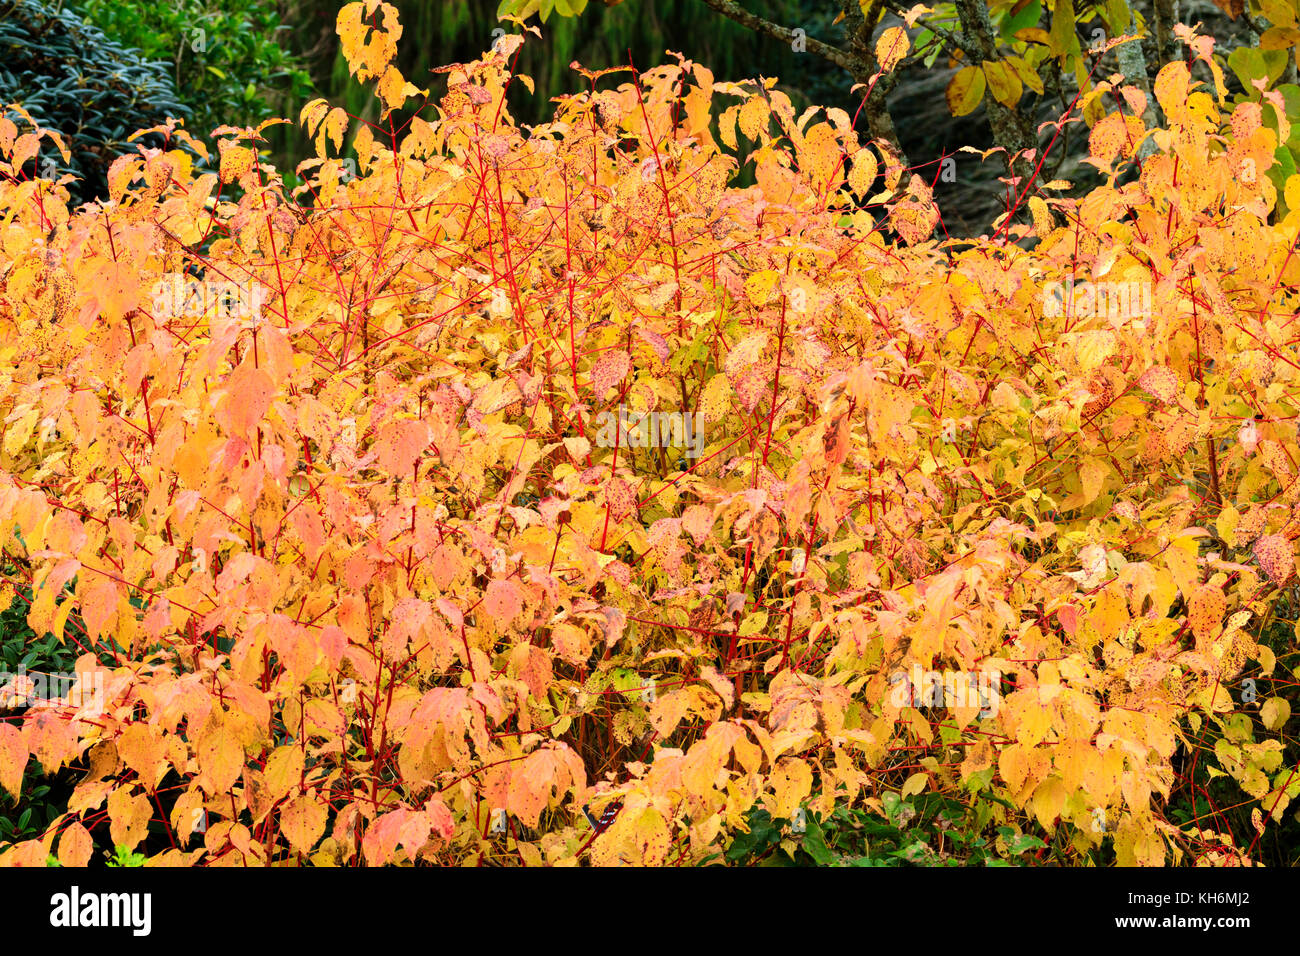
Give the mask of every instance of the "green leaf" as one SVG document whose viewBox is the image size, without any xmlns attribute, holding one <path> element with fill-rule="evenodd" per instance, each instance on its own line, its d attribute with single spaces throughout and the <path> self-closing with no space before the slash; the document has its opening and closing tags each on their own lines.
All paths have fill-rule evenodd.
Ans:
<svg viewBox="0 0 1300 956">
<path fill-rule="evenodd" d="M 1042 16 L 1042 5 L 1040 0 L 1033 0 L 1033 2 L 1026 6 L 1018 13 L 1006 16 L 999 31 L 1002 39 L 1010 41 L 1018 30 L 1036 26 Z"/>
<path fill-rule="evenodd" d="M 1285 68 L 1289 51 L 1284 50 L 1264 51 L 1250 47 L 1238 47 L 1227 56 L 1228 66 L 1238 78 L 1251 101 L 1259 101 L 1262 95 L 1251 85 L 1254 79 L 1267 78 L 1269 86 L 1275 83 Z"/>
<path fill-rule="evenodd" d="M 619 667 L 611 671 L 612 684 L 618 690 L 626 692 L 640 689 L 643 684 L 643 678 L 634 670 Z"/>
<path fill-rule="evenodd" d="M 1027 834 L 1014 834 L 1006 840 L 1009 852 L 1013 855 L 1020 855 L 1027 852 L 1040 849 L 1046 846 L 1045 842 L 1038 837 Z"/>
<path fill-rule="evenodd" d="M 819 866 L 832 866 L 835 859 L 826 844 L 825 837 L 820 825 L 811 815 L 806 818 L 806 830 L 802 844 L 803 848 Z"/>
<path fill-rule="evenodd" d="M 1284 194 L 1286 181 L 1297 172 L 1296 156 L 1293 148 L 1283 145 L 1276 149 L 1274 155 L 1276 163 L 1267 173 L 1277 192 L 1277 203 L 1279 207 L 1279 217 L 1284 217 L 1289 210 L 1285 209 Z"/>
<path fill-rule="evenodd" d="M 1072 54 L 1079 55 L 1080 45 L 1075 29 L 1076 16 L 1072 0 L 1056 0 L 1052 15 L 1049 35 L 1052 42 L 1052 52 L 1056 55 Z"/>
<path fill-rule="evenodd" d="M 1103 18 L 1108 27 L 1111 36 L 1118 36 L 1123 35 L 1128 31 L 1131 20 L 1131 16 L 1129 6 L 1126 0 L 1107 0 L 1103 12 Z"/>
</svg>

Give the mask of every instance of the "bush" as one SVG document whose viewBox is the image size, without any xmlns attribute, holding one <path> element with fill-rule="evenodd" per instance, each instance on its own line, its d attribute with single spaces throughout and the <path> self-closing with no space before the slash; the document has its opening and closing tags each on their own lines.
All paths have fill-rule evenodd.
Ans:
<svg viewBox="0 0 1300 956">
<path fill-rule="evenodd" d="M 283 108 L 285 103 L 304 99 L 312 87 L 307 72 L 279 39 L 290 28 L 282 23 L 277 5 L 269 0 L 224 0 L 219 5 L 203 0 L 171 0 L 165 4 L 132 0 L 83 0 L 78 6 L 90 22 L 127 45 L 139 48 L 148 59 L 165 62 L 183 101 L 194 111 L 186 124 L 196 135 L 207 136 L 217 125 L 255 125 Z"/>
<path fill-rule="evenodd" d="M 70 603 L 68 628 L 74 636 L 72 640 L 61 641 L 48 631 L 39 637 L 30 627 L 27 619 L 33 596 L 29 586 L 17 592 L 6 585 L 0 587 L 0 603 L 8 607 L 0 614 L 0 719 L 20 720 L 34 697 L 43 697 L 65 691 L 83 653 L 89 653 L 101 663 L 111 663 L 119 649 L 102 645 L 88 649 L 76 646 L 75 635 L 84 632 L 84 626 Z M 45 773 L 39 760 L 34 755 L 24 768 L 18 793 L 0 792 L 0 844 L 14 843 L 41 835 L 67 811 L 68 801 L 80 776 L 70 768 L 64 768 L 52 776 Z M 6 578 L 18 577 L 19 567 L 9 563 Z M 70 585 L 65 591 L 65 598 L 71 596 L 73 589 Z M 41 680 L 42 686 L 27 682 Z"/>
<path fill-rule="evenodd" d="M 163 123 L 169 116 L 184 117 L 190 111 L 180 104 L 164 64 L 143 58 L 138 51 L 120 45 L 70 11 L 39 0 L 0 0 L 0 82 L 10 103 L 17 102 L 37 125 L 62 134 L 72 155 L 65 161 L 53 150 L 25 165 L 22 173 L 53 178 L 69 173 L 78 179 L 68 187 L 74 201 L 83 202 L 106 195 L 106 171 L 114 159 L 135 149 L 126 139 L 136 127 L 146 128 Z M 144 139 L 148 145 L 157 145 L 157 136 Z"/>
<path fill-rule="evenodd" d="M 104 712 L 0 724 L 0 786 L 15 792 L 29 758 L 82 775 L 65 814 L 0 856 L 8 864 L 86 863 L 95 841 L 161 864 L 680 863 L 768 858 L 777 824 L 803 810 L 823 839 L 802 849 L 815 862 L 1022 861 L 1031 849 L 1067 865 L 1262 861 L 1297 791 L 1287 640 L 1269 631 L 1295 581 L 1294 346 L 1269 312 L 1293 307 L 1300 262 L 1287 254 L 1300 212 L 1281 213 L 1268 176 L 1277 142 L 1256 104 L 1218 100 L 1175 61 L 1154 86 L 1169 123 L 1136 184 L 1115 183 L 1140 136 L 1120 112 L 1098 118 L 1089 142 L 1108 183 L 1077 202 L 1030 194 L 1033 222 L 965 243 L 933 240 L 938 215 L 923 181 L 890 164 L 836 112 L 798 117 L 781 92 L 722 82 L 687 61 L 602 81 L 597 92 L 560 99 L 554 122 L 522 133 L 503 104 L 514 37 L 478 62 L 448 66 L 435 114 L 394 134 L 360 128 L 355 179 L 336 160 L 349 117 L 317 100 L 300 117 L 319 150 L 305 211 L 249 141 L 227 132 L 216 174 L 198 172 L 179 149 L 148 151 L 113 165 L 108 211 L 70 215 L 47 182 L 5 182 L 0 342 L 0 546 L 16 557 L 10 584 L 33 589 L 28 625 L 61 638 L 74 606 L 86 641 L 114 640 Z M 338 20 L 345 56 L 391 110 L 418 92 L 390 67 L 396 22 L 388 5 L 349 4 Z M 752 187 L 733 186 L 737 129 L 751 142 Z M 1244 809 L 1227 817 L 1203 799 L 1207 774 Z"/>
</svg>

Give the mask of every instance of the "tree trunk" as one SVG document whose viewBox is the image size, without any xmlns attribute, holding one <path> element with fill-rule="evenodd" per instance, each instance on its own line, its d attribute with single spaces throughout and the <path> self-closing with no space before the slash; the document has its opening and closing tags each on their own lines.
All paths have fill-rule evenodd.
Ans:
<svg viewBox="0 0 1300 956">
<path fill-rule="evenodd" d="M 1172 31 L 1179 18 L 1178 0 L 1153 0 L 1153 8 L 1156 24 L 1157 73 L 1169 62 L 1182 58 L 1181 46 Z"/>
<path fill-rule="evenodd" d="M 995 99 L 991 89 L 986 92 L 985 105 L 995 143 L 1007 151 L 1009 163 L 1013 155 L 1038 147 L 1037 138 L 1029 121 L 1018 107 L 1009 107 Z M 997 62 L 996 41 L 985 0 L 956 0 L 955 5 L 964 32 L 974 45 L 979 58 L 971 64 L 979 67 L 983 62 Z M 1022 157 L 1012 164 L 1012 173 L 1020 179 L 1019 189 L 1023 190 L 1032 172 L 1032 165 Z"/>
<path fill-rule="evenodd" d="M 849 55 L 854 65 L 852 73 L 856 83 L 871 87 L 871 78 L 880 69 L 871 43 L 879 17 L 879 5 L 872 5 L 873 17 L 868 21 L 856 0 L 851 0 L 842 6 L 847 26 Z M 887 102 L 888 94 L 897 82 L 898 73 L 895 71 L 878 79 L 868 95 L 863 109 L 872 138 L 887 143 L 896 154 L 899 162 L 905 167 L 910 165 L 903 148 Z"/>
<path fill-rule="evenodd" d="M 1148 129 L 1154 128 L 1159 122 L 1157 117 L 1150 79 L 1140 39 L 1125 43 L 1116 48 L 1119 67 L 1129 84 L 1136 87 L 1146 94 L 1148 104 L 1141 118 Z M 1138 161 L 1143 161 L 1155 151 L 1155 143 L 1150 137 L 1142 142 L 1137 152 Z M 1137 19 L 1131 0 L 1128 0 L 1129 29 L 1136 29 Z"/>
</svg>

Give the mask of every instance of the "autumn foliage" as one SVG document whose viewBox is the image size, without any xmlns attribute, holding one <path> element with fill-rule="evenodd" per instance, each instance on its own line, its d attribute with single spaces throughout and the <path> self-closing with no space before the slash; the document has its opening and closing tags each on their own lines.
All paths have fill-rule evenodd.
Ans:
<svg viewBox="0 0 1300 956">
<path fill-rule="evenodd" d="M 0 786 L 15 793 L 29 759 L 79 774 L 69 808 L 45 836 L 0 851 L 10 865 L 86 864 L 97 847 L 157 845 L 151 865 L 694 863 L 727 846 L 756 804 L 781 817 L 929 791 L 984 802 L 988 821 L 1053 836 L 1078 863 L 1102 848 L 1121 864 L 1245 862 L 1300 789 L 1284 759 L 1285 699 L 1244 707 L 1239 683 L 1286 669 L 1258 636 L 1293 577 L 1299 522 L 1291 309 L 1299 279 L 1300 179 L 1271 184 L 1282 99 L 1236 105 L 1173 62 L 1154 85 L 1169 128 L 1144 131 L 1142 93 L 1101 83 L 1089 96 L 1110 111 L 1090 129 L 1092 155 L 1110 181 L 1079 201 L 1053 197 L 1061 184 L 1021 184 L 997 236 L 945 242 L 927 185 L 859 136 L 841 110 L 795 112 L 781 91 L 718 81 L 697 62 L 589 76 L 593 92 L 560 100 L 552 123 L 520 130 L 503 104 L 518 36 L 445 73 L 446 91 L 401 125 L 392 111 L 426 96 L 390 65 L 401 31 L 392 6 L 368 0 L 340 12 L 344 54 L 385 105 L 383 121 L 354 133 L 360 175 L 349 179 L 337 157 L 351 119 L 318 101 L 300 119 L 317 146 L 309 195 L 290 195 L 250 130 L 221 129 L 216 174 L 194 164 L 207 150 L 179 128 L 164 129 L 173 148 L 115 162 L 109 203 L 70 211 L 62 185 L 7 176 L 0 227 L 0 604 L 30 596 L 29 623 L 85 650 L 78 669 L 104 676 L 104 709 L 44 708 L 0 725 Z M 617 407 L 703 414 L 704 452 L 598 444 L 594 417 Z M 1196 760 L 1238 781 L 1256 830 L 1170 820 L 1165 803 Z M 891 677 L 914 669 L 1001 676 L 999 706 L 920 706 L 895 699 Z M 1146 284 L 1149 314 L 1046 308 L 1045 288 L 1070 282 Z M 157 288 L 198 275 L 256 290 L 260 310 L 159 310 Z M 1 172 L 60 144 L 0 120 Z M 1132 183 L 1114 175 L 1147 134 L 1158 147 Z M 583 811 L 618 810 L 597 836 Z"/>
</svg>

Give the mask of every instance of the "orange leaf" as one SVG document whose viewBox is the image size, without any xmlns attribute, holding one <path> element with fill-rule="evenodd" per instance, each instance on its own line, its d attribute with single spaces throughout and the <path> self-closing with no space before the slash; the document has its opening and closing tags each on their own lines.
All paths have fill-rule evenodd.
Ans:
<svg viewBox="0 0 1300 956">
<path fill-rule="evenodd" d="M 85 867 L 90 861 L 93 850 L 93 845 L 90 834 L 80 822 L 74 822 L 60 834 L 58 846 L 58 858 L 61 865 L 65 867 L 78 868 Z"/>
<path fill-rule="evenodd" d="M 198 738 L 196 750 L 200 769 L 206 782 L 204 788 L 209 795 L 228 792 L 242 773 L 244 754 L 242 746 L 221 720 L 214 716 L 204 727 Z"/>
<path fill-rule="evenodd" d="M 19 799 L 23 775 L 28 762 L 29 752 L 23 735 L 17 727 L 5 722 L 0 722 L 0 787 L 9 792 L 15 799 Z"/>
<path fill-rule="evenodd" d="M 255 366 L 250 359 L 242 363 L 225 383 L 226 394 L 216 413 L 217 421 L 228 435 L 243 437 L 251 433 L 269 409 L 276 390 L 270 376 L 263 370 Z"/>
<path fill-rule="evenodd" d="M 484 593 L 483 604 L 488 615 L 503 629 L 521 612 L 523 605 L 523 598 L 518 586 L 514 581 L 506 579 L 495 579 L 489 583 Z"/>
<path fill-rule="evenodd" d="M 308 852 L 324 834 L 328 814 L 327 808 L 314 793 L 308 793 L 296 798 L 283 808 L 280 815 L 280 829 L 295 850 L 301 853 Z"/>
<path fill-rule="evenodd" d="M 877 42 L 875 53 L 882 72 L 889 73 L 905 57 L 910 49 L 910 40 L 904 28 L 900 27 L 891 27 L 883 32 Z"/>
</svg>

